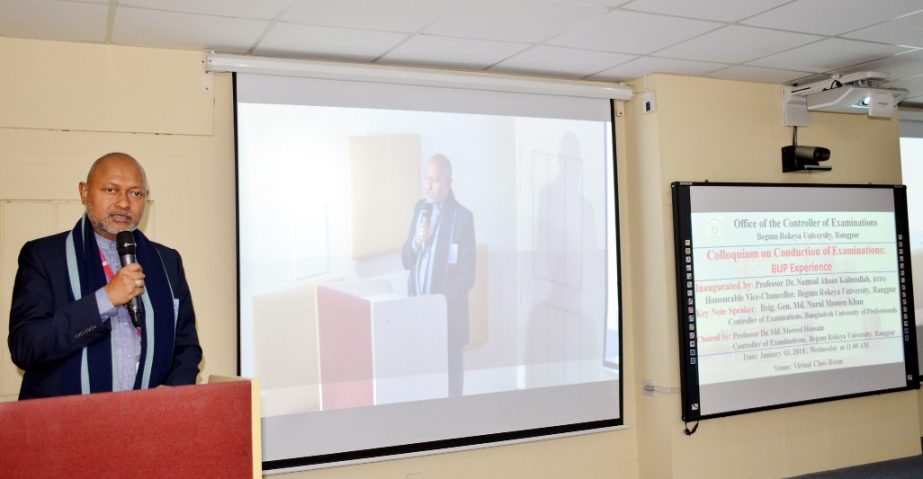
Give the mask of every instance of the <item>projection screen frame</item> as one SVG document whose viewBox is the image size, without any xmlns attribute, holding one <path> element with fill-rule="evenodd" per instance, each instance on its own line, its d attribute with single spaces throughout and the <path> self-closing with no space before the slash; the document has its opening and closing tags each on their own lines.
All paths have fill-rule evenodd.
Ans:
<svg viewBox="0 0 923 479">
<path fill-rule="evenodd" d="M 220 53 L 207 49 L 203 54 L 203 63 L 206 74 L 216 72 L 246 73 L 334 80 L 465 89 L 515 93 L 528 93 L 544 95 L 554 95 L 627 101 L 633 97 L 633 88 L 619 83 L 609 82 L 506 75 L 486 72 L 471 72 L 456 70 L 402 66 L 372 65 L 361 63 L 299 59 Z"/>
<path fill-rule="evenodd" d="M 715 182 L 676 181 L 671 183 L 672 192 L 678 337 L 680 365 L 682 419 L 687 422 L 850 398 L 916 389 L 920 387 L 919 365 L 917 358 L 917 341 L 914 325 L 914 312 L 906 197 L 906 187 L 902 185 L 777 183 Z M 905 384 L 901 386 L 783 402 L 703 414 L 701 410 L 698 362 L 696 351 L 699 340 L 697 320 L 699 303 L 696 297 L 695 284 L 696 269 L 692 253 L 694 247 L 691 214 L 690 189 L 698 187 L 806 188 L 813 190 L 852 188 L 892 190 L 897 243 L 896 248 L 897 255 L 904 258 L 898 266 L 906 285 L 903 308 L 904 321 L 903 333 L 903 361 L 906 377 Z M 690 332 L 695 333 L 694 340 L 689 337 Z"/>
<path fill-rule="evenodd" d="M 594 420 L 586 422 L 561 424 L 552 426 L 424 442 L 322 455 L 263 461 L 263 469 L 272 474 L 364 463 L 399 458 L 513 444 L 553 438 L 595 433 L 624 428 L 624 362 L 622 341 L 623 310 L 621 288 L 621 263 L 619 199 L 616 142 L 616 121 L 619 117 L 617 102 L 630 97 L 630 88 L 618 86 L 614 89 L 590 85 L 590 89 L 584 89 L 585 85 L 577 85 L 584 92 L 608 90 L 609 94 L 584 94 L 579 96 L 601 99 L 608 98 L 609 122 L 611 141 L 611 169 L 615 188 L 614 201 L 610 206 L 615 217 L 614 241 L 615 245 L 614 258 L 615 270 L 608 273 L 607 281 L 615 280 L 617 286 L 614 293 L 617 303 L 617 311 L 614 315 L 618 330 L 618 392 L 618 417 L 613 419 Z M 232 71 L 235 138 L 238 138 L 238 97 L 237 72 L 244 69 L 229 68 L 225 69 L 209 67 L 209 71 Z M 237 366 L 238 376 L 242 372 L 241 343 L 241 314 L 238 307 L 237 318 Z M 238 305 L 242 294 L 240 276 L 241 262 L 240 237 L 237 243 L 237 262 L 238 276 L 237 287 Z M 235 146 L 235 186 L 240 190 L 240 153 Z M 236 218 L 239 230 L 241 218 L 240 194 L 238 190 L 236 209 Z M 311 74 L 290 76 L 317 77 Z M 506 88 L 494 88 L 503 92 Z"/>
</svg>

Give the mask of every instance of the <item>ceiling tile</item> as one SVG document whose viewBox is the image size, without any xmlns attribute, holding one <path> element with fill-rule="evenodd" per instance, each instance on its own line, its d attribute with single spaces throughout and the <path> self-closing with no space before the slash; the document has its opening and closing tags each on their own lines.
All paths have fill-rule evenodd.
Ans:
<svg viewBox="0 0 923 479">
<path fill-rule="evenodd" d="M 307 58 L 317 58 L 359 61 L 372 61 L 404 40 L 408 35 L 396 33 L 299 25 L 287 23 L 277 23 L 255 49 L 254 53 L 262 55 L 283 55 Z"/>
<path fill-rule="evenodd" d="M 921 12 L 867 28 L 844 35 L 844 37 L 862 40 L 874 41 L 899 45 L 905 45 L 917 47 L 923 47 L 923 12 Z"/>
<path fill-rule="evenodd" d="M 883 86 L 894 88 L 904 88 L 919 95 L 919 94 L 923 94 L 923 74 L 914 76 L 906 77 L 899 80 L 888 82 Z"/>
<path fill-rule="evenodd" d="M 905 48 L 879 44 L 833 38 L 793 49 L 785 52 L 749 62 L 750 65 L 812 72 L 825 72 L 844 68 L 897 54 L 909 50 Z"/>
<path fill-rule="evenodd" d="M 827 35 L 837 35 L 896 18 L 902 15 L 923 9 L 920 0 L 894 0 L 880 1 L 858 0 L 798 0 L 744 21 L 745 24 L 795 31 Z"/>
<path fill-rule="evenodd" d="M 889 75 L 890 80 L 897 80 L 905 77 L 914 76 L 923 73 L 923 50 L 915 50 L 869 62 L 846 70 L 847 72 L 860 71 L 868 71 L 883 72 Z"/>
<path fill-rule="evenodd" d="M 566 0 L 570 3 L 577 3 L 591 5 L 597 5 L 612 8 L 616 8 L 630 2 L 632 0 Z"/>
<path fill-rule="evenodd" d="M 643 57 L 625 63 L 590 77 L 589 80 L 619 81 L 632 79 L 653 73 L 669 73 L 701 76 L 726 67 L 722 64 L 647 57 Z"/>
<path fill-rule="evenodd" d="M 656 71 L 758 81 L 797 83 L 834 72 L 883 71 L 894 81 L 920 89 L 911 96 L 923 97 L 923 87 L 918 79 L 923 73 L 923 0 L 336 0 L 0 0 L 0 36 L 72 41 L 106 42 L 107 19 L 112 21 L 112 43 L 188 49 L 211 48 L 227 52 L 249 52 L 256 44 L 258 54 L 354 61 L 380 61 L 574 78 L 632 78 Z M 816 41 L 815 36 L 839 36 Z M 428 32 L 413 38 L 409 32 Z M 115 18 L 107 18 L 112 5 Z"/>
<path fill-rule="evenodd" d="M 541 75 L 562 76 L 572 78 L 582 78 L 626 62 L 637 57 L 631 55 L 539 45 L 507 59 L 491 68 L 495 71 L 524 73 Z"/>
<path fill-rule="evenodd" d="M 473 0 L 452 15 L 439 20 L 424 30 L 426 33 L 438 35 L 490 40 L 529 42 L 539 42 L 588 20 L 606 13 L 607 9 L 599 6 L 572 4 L 540 0 L 505 0 L 501 2 L 490 0 Z"/>
<path fill-rule="evenodd" d="M 213 49 L 228 52 L 244 52 L 249 49 L 269 23 L 265 20 L 258 20 L 171 12 L 125 7 L 119 7 L 116 12 L 112 38 L 113 43 L 132 45 L 189 49 Z"/>
<path fill-rule="evenodd" d="M 373 1 L 361 0 L 297 0 L 286 11 L 282 19 L 288 22 L 304 24 L 402 32 L 416 32 L 463 4 L 462 0 L 377 0 Z"/>
<path fill-rule="evenodd" d="M 693 60 L 732 63 L 740 63 L 777 53 L 824 38 L 818 36 L 741 26 L 731 25 L 657 52 L 656 56 Z"/>
<path fill-rule="evenodd" d="M 106 40 L 108 9 L 106 4 L 79 3 L 50 0 L 0 0 L 0 36 L 35 38 L 69 41 L 100 42 Z"/>
<path fill-rule="evenodd" d="M 616 11 L 586 24 L 577 29 L 556 37 L 545 43 L 562 46 L 634 54 L 647 54 L 718 28 L 723 24 L 717 23 L 622 11 Z"/>
<path fill-rule="evenodd" d="M 258 1 L 244 0 L 118 0 L 119 6 L 139 7 L 158 10 L 187 13 L 192 13 L 240 18 L 263 19 L 272 19 L 286 6 L 289 0 L 262 0 Z"/>
<path fill-rule="evenodd" d="M 809 73 L 803 72 L 745 66 L 736 65 L 707 75 L 711 77 L 733 80 L 783 84 L 806 76 Z"/>
<path fill-rule="evenodd" d="M 423 34 L 414 36 L 387 53 L 380 59 L 378 63 L 413 65 L 430 65 L 443 67 L 464 68 L 479 70 L 486 68 L 526 48 L 528 44 L 441 37 Z"/>
<path fill-rule="evenodd" d="M 621 8 L 646 12 L 709 20 L 733 22 L 761 13 L 792 0 L 758 0 L 738 1 L 716 0 L 634 0 Z"/>
</svg>

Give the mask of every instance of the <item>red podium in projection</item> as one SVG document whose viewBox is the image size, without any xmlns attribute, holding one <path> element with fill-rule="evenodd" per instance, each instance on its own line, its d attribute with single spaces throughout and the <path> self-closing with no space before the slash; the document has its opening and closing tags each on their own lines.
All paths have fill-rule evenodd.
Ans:
<svg viewBox="0 0 923 479">
<path fill-rule="evenodd" d="M 248 380 L 194 386 L 168 387 L 146 390 L 29 400 L 0 404 L 0 477 L 9 478 L 63 477 L 74 478 L 129 477 L 135 478 L 198 477 L 251 478 L 260 476 L 259 436 L 254 434 L 253 409 L 259 407 Z"/>
<path fill-rule="evenodd" d="M 328 410 L 440 398 L 448 396 L 447 361 L 447 318 L 445 298 L 440 295 L 426 295 L 407 298 L 394 295 L 387 280 L 356 281 L 317 286 L 317 307 L 320 374 L 322 385 L 322 409 Z"/>
</svg>

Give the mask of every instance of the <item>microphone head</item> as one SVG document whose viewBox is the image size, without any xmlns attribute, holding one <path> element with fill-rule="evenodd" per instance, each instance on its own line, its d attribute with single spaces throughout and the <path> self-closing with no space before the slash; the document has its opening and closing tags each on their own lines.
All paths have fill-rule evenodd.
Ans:
<svg viewBox="0 0 923 479">
<path fill-rule="evenodd" d="M 130 255 L 135 255 L 137 248 L 136 242 L 133 233 L 130 231 L 121 231 L 116 236 L 116 245 L 119 256 Z"/>
</svg>

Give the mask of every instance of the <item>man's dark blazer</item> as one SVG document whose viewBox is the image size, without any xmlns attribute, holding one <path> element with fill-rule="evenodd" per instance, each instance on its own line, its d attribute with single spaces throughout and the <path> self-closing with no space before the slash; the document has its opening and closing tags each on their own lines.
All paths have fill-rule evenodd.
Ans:
<svg viewBox="0 0 923 479">
<path fill-rule="evenodd" d="M 468 340 L 469 291 L 474 286 L 476 267 L 476 250 L 474 225 L 472 212 L 456 201 L 451 191 L 443 204 L 439 220 L 441 224 L 438 230 L 438 238 L 435 242 L 435 248 L 430 291 L 435 294 L 442 294 L 446 299 L 449 342 L 463 346 Z M 421 212 L 426 201 L 420 200 L 415 207 L 408 235 L 402 249 L 402 260 L 404 268 L 409 270 L 408 287 L 410 293 L 416 290 L 416 276 L 415 265 L 418 253 L 414 251 L 413 244 Z M 449 263 L 450 247 L 457 245 L 457 262 Z"/>
<path fill-rule="evenodd" d="M 72 302 L 68 293 L 70 288 L 65 249 L 68 231 L 59 234 L 31 241 L 24 245 L 19 256 L 19 267 L 14 284 L 10 318 L 9 346 L 13 362 L 24 371 L 20 399 L 80 393 L 67 389 L 64 365 L 71 356 L 82 354 L 82 349 L 93 342 L 109 335 L 111 331 L 110 321 L 101 320 L 94 291 L 83 291 L 83 298 Z M 180 255 L 173 249 L 154 243 L 161 257 L 173 290 L 174 301 L 179 300 L 178 314 L 176 322 L 172 364 L 166 368 L 169 372 L 158 377 L 151 377 L 149 386 L 195 384 L 202 355 L 195 327 L 195 315 Z M 162 321 L 174 321 L 172 316 L 157 315 L 158 328 Z"/>
</svg>

